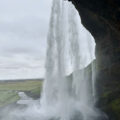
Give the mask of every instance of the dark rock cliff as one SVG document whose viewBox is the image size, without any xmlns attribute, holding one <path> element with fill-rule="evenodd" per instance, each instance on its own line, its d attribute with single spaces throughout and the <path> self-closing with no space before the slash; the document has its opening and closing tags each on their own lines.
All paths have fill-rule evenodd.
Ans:
<svg viewBox="0 0 120 120">
<path fill-rule="evenodd" d="M 97 80 L 97 86 L 99 97 L 98 106 L 108 114 L 110 120 L 120 120 L 120 0 L 71 0 L 79 12 L 81 17 L 82 23 L 91 33 L 94 37 L 96 41 L 97 46 L 96 47 L 97 67 L 98 71 Z"/>
</svg>

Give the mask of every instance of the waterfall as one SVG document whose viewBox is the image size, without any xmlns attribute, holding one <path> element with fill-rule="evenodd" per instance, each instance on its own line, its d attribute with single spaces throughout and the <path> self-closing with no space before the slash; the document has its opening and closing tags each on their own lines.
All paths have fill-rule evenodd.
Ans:
<svg viewBox="0 0 120 120">
<path fill-rule="evenodd" d="M 92 36 L 83 26 L 80 19 L 79 14 L 76 9 L 71 2 L 66 1 L 62 0 L 53 0 L 49 29 L 47 41 L 46 69 L 46 75 L 44 83 L 42 95 L 39 103 L 39 100 L 30 100 L 26 102 L 27 107 L 23 109 L 15 108 L 12 111 L 7 117 L 5 112 L 5 117 L 1 120 L 59 120 L 105 120 L 107 117 L 95 107 L 96 94 L 95 83 L 96 72 L 95 67 L 95 46 L 96 46 L 94 38 Z M 22 100 L 17 103 L 24 102 Z"/>
<path fill-rule="evenodd" d="M 95 92 L 95 67 L 93 62 L 95 59 L 95 43 L 94 39 L 90 33 L 82 26 L 81 21 L 79 15 L 77 11 L 71 2 L 60 0 L 53 0 L 53 3 L 51 15 L 49 31 L 48 36 L 48 42 L 46 62 L 46 78 L 44 83 L 42 99 L 41 100 L 41 107 L 47 111 L 46 114 L 48 113 L 52 113 L 52 117 L 57 119 L 64 120 L 95 120 L 99 116 L 94 106 Z M 92 63 L 93 64 L 91 66 L 90 63 Z"/>
</svg>

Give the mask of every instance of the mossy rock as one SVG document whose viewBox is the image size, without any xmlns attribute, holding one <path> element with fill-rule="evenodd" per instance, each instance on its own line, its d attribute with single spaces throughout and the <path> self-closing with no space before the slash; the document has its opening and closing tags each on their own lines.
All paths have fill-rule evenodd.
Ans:
<svg viewBox="0 0 120 120">
<path fill-rule="evenodd" d="M 118 118 L 116 119 L 120 120 L 120 98 L 114 100 L 109 104 L 109 108 L 111 108 L 113 112 L 113 114 Z"/>
<path fill-rule="evenodd" d="M 41 94 L 42 87 L 41 89 L 41 87 L 37 87 L 29 91 L 24 92 L 28 95 L 28 96 L 34 98 L 32 99 L 36 99 L 40 98 Z"/>
<path fill-rule="evenodd" d="M 116 87 L 116 89 L 114 88 L 113 90 L 109 90 L 105 91 L 104 92 L 101 98 L 100 99 L 101 105 L 100 105 L 102 110 L 106 113 L 108 114 L 110 120 L 120 120 L 120 95 L 119 94 L 120 92 L 117 88 L 119 87 Z"/>
</svg>

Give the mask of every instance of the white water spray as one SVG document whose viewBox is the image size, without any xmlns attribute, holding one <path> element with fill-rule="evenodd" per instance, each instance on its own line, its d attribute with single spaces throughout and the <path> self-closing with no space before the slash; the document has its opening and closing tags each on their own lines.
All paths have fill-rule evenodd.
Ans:
<svg viewBox="0 0 120 120">
<path fill-rule="evenodd" d="M 94 105 L 94 97 L 95 93 L 94 80 L 94 69 L 90 70 L 90 63 L 92 63 L 95 58 L 95 43 L 94 39 L 90 33 L 82 26 L 80 18 L 78 13 L 74 6 L 69 2 L 63 2 L 63 0 L 53 0 L 53 3 L 50 23 L 50 27 L 48 37 L 48 45 L 46 63 L 46 79 L 44 84 L 43 95 L 41 100 L 42 108 L 44 108 L 47 115 L 48 109 L 53 111 L 52 117 L 55 118 L 62 120 L 72 120 L 70 119 L 79 120 L 91 120 L 96 119 L 98 114 L 95 110 Z M 70 77 L 65 77 L 68 76 Z"/>
</svg>

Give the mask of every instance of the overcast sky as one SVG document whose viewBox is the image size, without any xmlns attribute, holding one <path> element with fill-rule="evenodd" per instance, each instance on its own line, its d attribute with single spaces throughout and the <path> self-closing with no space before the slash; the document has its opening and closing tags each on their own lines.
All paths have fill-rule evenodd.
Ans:
<svg viewBox="0 0 120 120">
<path fill-rule="evenodd" d="M 0 80 L 6 79 L 33 78 L 43 78 L 44 76 L 44 64 L 45 60 L 46 42 L 49 21 L 51 6 L 51 1 L 53 0 L 0 0 Z"/>
</svg>

